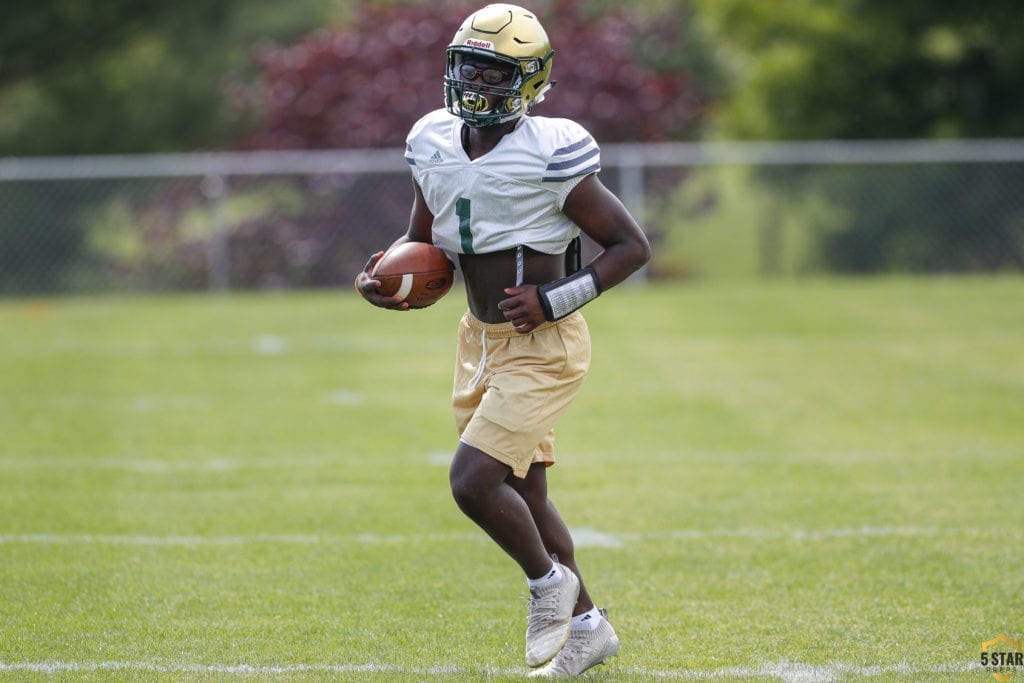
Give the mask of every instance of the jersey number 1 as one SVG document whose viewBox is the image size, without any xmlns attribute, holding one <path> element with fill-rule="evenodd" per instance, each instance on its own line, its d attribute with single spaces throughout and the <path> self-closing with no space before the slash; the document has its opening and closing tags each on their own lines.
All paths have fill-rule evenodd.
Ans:
<svg viewBox="0 0 1024 683">
<path fill-rule="evenodd" d="M 473 247 L 473 237 L 471 229 L 471 200 L 464 198 L 459 198 L 456 202 L 455 208 L 457 216 L 459 219 L 459 231 L 461 244 L 463 253 L 470 254 L 475 253 Z"/>
</svg>

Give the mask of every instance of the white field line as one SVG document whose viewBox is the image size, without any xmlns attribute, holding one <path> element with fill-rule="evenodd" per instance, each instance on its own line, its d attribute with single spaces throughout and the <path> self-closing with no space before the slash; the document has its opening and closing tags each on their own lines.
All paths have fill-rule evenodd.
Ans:
<svg viewBox="0 0 1024 683">
<path fill-rule="evenodd" d="M 242 470 L 269 469 L 288 467 L 321 467 L 328 463 L 328 459 L 304 456 L 289 456 L 286 462 L 280 458 L 240 458 L 218 457 L 199 461 L 191 460 L 179 461 L 132 457 L 117 458 L 113 457 L 66 457 L 50 456 L 10 457 L 0 456 L 0 469 L 91 470 L 118 470 L 140 474 L 204 474 L 214 472 L 230 472 Z"/>
<path fill-rule="evenodd" d="M 943 528 L 934 527 L 866 526 L 813 529 L 790 528 L 785 529 L 744 528 L 722 529 L 688 529 L 614 534 L 584 528 L 571 530 L 577 546 L 618 547 L 628 543 L 657 540 L 699 541 L 709 539 L 737 538 L 758 541 L 821 541 L 844 538 L 931 537 L 962 537 L 983 535 L 988 532 L 982 529 L 967 527 Z"/>
<path fill-rule="evenodd" d="M 527 669 L 465 668 L 453 665 L 422 668 L 383 664 L 262 664 L 164 664 L 153 662 L 114 661 L 96 662 L 48 661 L 7 662 L 0 660 L 0 672 L 16 672 L 50 674 L 116 672 L 138 672 L 186 675 L 217 675 L 258 676 L 300 674 L 394 674 L 419 677 L 431 677 L 457 675 L 504 676 L 523 676 Z M 660 671 L 634 667 L 618 668 L 612 661 L 606 670 L 610 673 L 642 678 L 690 680 L 740 679 L 754 677 L 768 677 L 789 683 L 825 683 L 853 677 L 872 678 L 894 676 L 919 676 L 980 671 L 981 667 L 978 663 L 950 664 L 933 667 L 916 667 L 905 662 L 896 665 L 862 666 L 839 663 L 815 665 L 787 661 L 766 663 L 753 667 L 729 667 L 713 670 L 672 670 Z"/>
<path fill-rule="evenodd" d="M 267 544 L 296 545 L 349 545 L 358 544 L 375 545 L 390 544 L 486 541 L 484 534 L 468 532 L 397 534 L 365 533 L 348 535 L 286 534 L 225 535 L 221 536 L 170 535 L 63 534 L 51 533 L 14 533 L 0 534 L 0 544 L 166 546 L 233 546 Z M 712 539 L 738 538 L 756 541 L 770 541 L 821 542 L 833 539 L 856 538 L 887 538 L 976 537 L 991 534 L 991 530 L 974 528 L 894 527 L 863 527 L 811 529 L 768 529 L 750 528 L 698 530 L 671 530 L 640 533 L 615 533 L 586 528 L 573 528 L 572 533 L 577 547 L 600 547 L 615 548 L 648 541 L 698 541 Z M 1023 534 L 1018 530 L 1009 532 L 1016 539 Z M 1004 539 L 1007 532 L 998 532 Z"/>
<path fill-rule="evenodd" d="M 480 534 L 465 533 L 392 535 L 366 533 L 347 536 L 336 536 L 289 534 L 259 534 L 247 536 L 163 536 L 141 535 L 81 534 L 42 534 L 0 534 L 0 544 L 80 545 L 174 546 L 229 546 L 267 544 L 304 545 L 398 544 L 414 542 L 430 542 L 483 540 Z"/>
</svg>

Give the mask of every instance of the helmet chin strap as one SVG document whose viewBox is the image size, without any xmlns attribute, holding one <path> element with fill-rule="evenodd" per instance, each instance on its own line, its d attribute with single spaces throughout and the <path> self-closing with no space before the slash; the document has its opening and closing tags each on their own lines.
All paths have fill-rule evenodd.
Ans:
<svg viewBox="0 0 1024 683">
<path fill-rule="evenodd" d="M 545 96 L 557 83 L 556 81 L 551 81 L 544 85 L 534 98 L 531 104 L 531 108 L 535 106 L 544 100 Z"/>
</svg>

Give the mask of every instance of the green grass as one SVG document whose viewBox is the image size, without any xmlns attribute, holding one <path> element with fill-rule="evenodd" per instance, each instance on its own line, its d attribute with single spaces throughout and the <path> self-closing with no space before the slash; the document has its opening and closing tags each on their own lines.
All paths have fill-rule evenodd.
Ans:
<svg viewBox="0 0 1024 683">
<path fill-rule="evenodd" d="M 268 678 L 287 680 L 519 680 L 526 587 L 515 566 L 457 511 L 448 494 L 446 460 L 457 439 L 447 403 L 461 291 L 426 312 L 381 312 L 345 293 L 0 301 L 0 679 L 153 680 Z M 550 472 L 552 496 L 579 537 L 578 555 L 593 596 L 609 609 L 624 646 L 620 657 L 587 675 L 598 680 L 993 680 L 977 667 L 980 643 L 1004 632 L 1020 641 L 1024 629 L 1024 278 L 793 281 L 619 288 L 586 309 L 595 346 L 591 377 L 559 428 L 559 465 Z"/>
</svg>

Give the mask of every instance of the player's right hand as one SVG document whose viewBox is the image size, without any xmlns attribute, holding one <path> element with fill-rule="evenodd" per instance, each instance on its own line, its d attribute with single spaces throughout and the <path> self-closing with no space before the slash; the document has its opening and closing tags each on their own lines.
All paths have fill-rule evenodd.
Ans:
<svg viewBox="0 0 1024 683">
<path fill-rule="evenodd" d="M 384 255 L 385 251 L 379 251 L 371 256 L 363 270 L 357 276 L 354 283 L 357 291 L 366 301 L 378 307 L 396 310 L 407 310 L 409 306 L 403 299 L 397 296 L 387 296 L 381 293 L 379 281 L 372 278 L 371 274 L 375 265 Z"/>
</svg>

